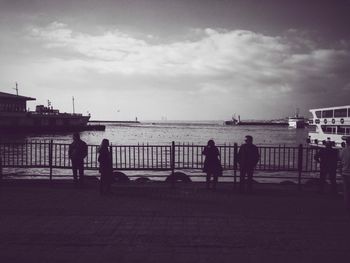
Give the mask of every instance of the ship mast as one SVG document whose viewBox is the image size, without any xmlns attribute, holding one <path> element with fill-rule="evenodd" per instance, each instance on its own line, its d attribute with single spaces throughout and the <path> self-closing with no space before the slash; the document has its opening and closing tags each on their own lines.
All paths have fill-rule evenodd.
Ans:
<svg viewBox="0 0 350 263">
<path fill-rule="evenodd" d="M 75 109 L 74 96 L 72 98 L 73 114 L 75 114 Z"/>
<path fill-rule="evenodd" d="M 16 83 L 16 87 L 14 89 L 16 90 L 16 94 L 18 97 L 18 83 L 16 81 L 15 85 Z"/>
</svg>

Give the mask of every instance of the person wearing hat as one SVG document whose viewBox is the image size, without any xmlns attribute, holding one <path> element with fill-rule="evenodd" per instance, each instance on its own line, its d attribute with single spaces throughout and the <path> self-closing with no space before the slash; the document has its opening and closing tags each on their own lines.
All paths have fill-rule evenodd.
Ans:
<svg viewBox="0 0 350 263">
<path fill-rule="evenodd" d="M 330 141 L 326 141 L 325 143 L 325 147 L 320 149 L 319 150 L 315 155 L 314 158 L 316 161 L 320 163 L 320 174 L 319 189 L 319 193 L 324 193 L 324 188 L 327 176 L 327 174 L 331 183 L 331 193 L 333 194 L 337 194 L 336 172 L 337 166 L 338 157 L 338 153 L 336 149 L 332 148 L 332 142 Z"/>
<path fill-rule="evenodd" d="M 340 155 L 340 159 L 342 163 L 342 175 L 343 179 L 344 195 L 344 200 L 345 206 L 348 212 L 350 212 L 350 137 L 346 137 L 346 146 L 341 150 Z"/>
<path fill-rule="evenodd" d="M 253 175 L 254 169 L 256 166 L 259 160 L 259 154 L 258 147 L 253 144 L 253 137 L 249 135 L 248 135 L 246 136 L 245 137 L 245 143 L 241 145 L 238 154 L 238 161 L 240 169 L 240 181 L 239 188 L 240 192 L 246 192 L 244 191 L 250 192 L 252 191 Z"/>
</svg>

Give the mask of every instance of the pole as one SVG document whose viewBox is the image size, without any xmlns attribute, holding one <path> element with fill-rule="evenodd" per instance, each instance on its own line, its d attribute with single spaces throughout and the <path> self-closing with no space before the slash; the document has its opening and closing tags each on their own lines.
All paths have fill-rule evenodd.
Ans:
<svg viewBox="0 0 350 263">
<path fill-rule="evenodd" d="M 113 146 L 111 145 L 109 146 L 110 154 L 110 159 L 112 163 L 112 172 L 113 170 Z"/>
<path fill-rule="evenodd" d="M 52 183 L 53 171 L 53 141 L 51 138 L 49 145 L 49 162 L 50 178 L 50 183 Z"/>
<path fill-rule="evenodd" d="M 298 190 L 301 191 L 302 189 L 301 180 L 302 174 L 303 158 L 303 146 L 301 143 L 298 148 Z"/>
<path fill-rule="evenodd" d="M 72 98 L 73 114 L 75 114 L 75 109 L 74 96 Z"/>
<path fill-rule="evenodd" d="M 16 81 L 16 86 L 15 91 L 16 89 L 16 94 L 18 97 L 18 83 Z"/>
<path fill-rule="evenodd" d="M 175 180 L 176 182 L 175 177 L 175 143 L 176 142 L 172 141 L 171 152 L 171 160 L 170 158 L 171 164 L 171 185 L 174 189 L 175 185 Z"/>
<path fill-rule="evenodd" d="M 234 171 L 234 188 L 236 188 L 237 184 L 237 177 L 238 157 L 237 159 L 238 155 L 238 144 L 236 143 L 234 143 L 234 153 L 233 158 L 234 158 L 233 162 L 234 166 L 233 165 Z"/>
<path fill-rule="evenodd" d="M 2 157 L 0 154 L 0 187 L 2 184 L 3 175 L 2 166 Z"/>
</svg>

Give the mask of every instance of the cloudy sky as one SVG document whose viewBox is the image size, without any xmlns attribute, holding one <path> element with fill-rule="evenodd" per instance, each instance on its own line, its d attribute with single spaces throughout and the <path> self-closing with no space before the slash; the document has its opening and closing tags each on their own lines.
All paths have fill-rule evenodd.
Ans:
<svg viewBox="0 0 350 263">
<path fill-rule="evenodd" d="M 305 115 L 310 108 L 350 105 L 350 0 L 264 0 L 75 0 L 0 0 L 0 91 L 14 93 L 15 81 L 19 82 L 19 94 L 36 97 L 37 101 L 28 105 L 33 109 L 36 103 L 46 104 L 49 99 L 55 107 L 67 112 L 72 112 L 72 96 L 75 96 L 76 110 L 83 113 L 90 112 L 93 119 L 129 120 L 137 117 L 141 120 L 159 120 L 164 115 L 169 120 L 220 120 L 229 119 L 233 113 L 240 114 L 243 119 L 271 119 L 292 115 L 297 107 Z"/>
</svg>

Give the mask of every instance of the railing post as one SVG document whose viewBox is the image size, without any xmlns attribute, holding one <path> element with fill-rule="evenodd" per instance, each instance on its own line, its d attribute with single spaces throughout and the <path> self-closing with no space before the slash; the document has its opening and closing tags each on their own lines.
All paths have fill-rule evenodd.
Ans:
<svg viewBox="0 0 350 263">
<path fill-rule="evenodd" d="M 0 187 L 2 184 L 3 175 L 2 166 L 2 155 L 0 155 Z"/>
<path fill-rule="evenodd" d="M 114 169 L 113 164 L 113 149 L 112 145 L 109 146 L 110 154 L 110 159 L 112 163 L 112 170 L 113 172 L 113 167 Z"/>
<path fill-rule="evenodd" d="M 238 164 L 237 166 L 238 160 L 238 144 L 236 143 L 234 143 L 234 152 L 233 159 L 234 157 L 233 161 L 234 177 L 234 188 L 236 188 L 237 184 L 237 170 Z"/>
<path fill-rule="evenodd" d="M 49 174 L 50 178 L 50 183 L 52 183 L 53 167 L 53 141 L 51 138 L 49 145 L 49 164 L 50 176 Z"/>
<path fill-rule="evenodd" d="M 175 177 L 175 143 L 176 142 L 172 141 L 171 150 L 171 156 L 170 160 L 171 168 L 171 186 L 174 187 L 175 187 L 175 180 L 176 182 Z"/>
<path fill-rule="evenodd" d="M 301 181 L 303 165 L 303 146 L 301 143 L 298 148 L 298 190 L 301 191 L 302 189 Z"/>
</svg>

